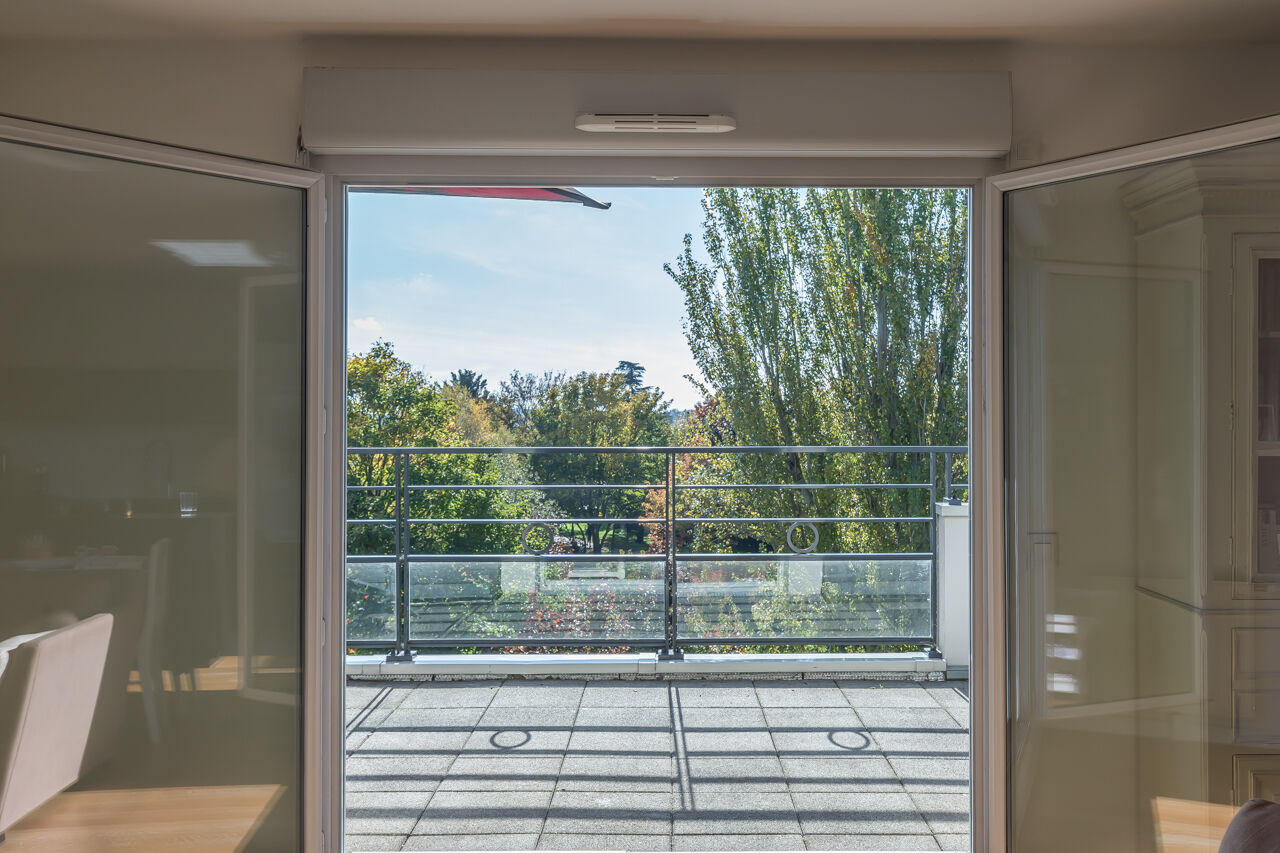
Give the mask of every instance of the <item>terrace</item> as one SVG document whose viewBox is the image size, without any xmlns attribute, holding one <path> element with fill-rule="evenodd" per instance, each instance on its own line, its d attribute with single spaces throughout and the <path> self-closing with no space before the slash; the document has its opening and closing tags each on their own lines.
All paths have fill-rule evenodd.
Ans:
<svg viewBox="0 0 1280 853">
<path fill-rule="evenodd" d="M 413 683 L 362 681 L 347 685 L 347 851 L 392 850 L 968 850 L 968 682 L 887 682 L 799 679 L 774 681 L 489 680 Z"/>
<path fill-rule="evenodd" d="M 968 572 L 967 539 L 945 534 L 942 515 L 962 509 L 964 447 L 353 448 L 349 463 L 347 850 L 484 849 L 678 850 L 817 849 L 940 850 L 968 847 L 968 682 L 943 679 L 967 671 Z"/>
</svg>

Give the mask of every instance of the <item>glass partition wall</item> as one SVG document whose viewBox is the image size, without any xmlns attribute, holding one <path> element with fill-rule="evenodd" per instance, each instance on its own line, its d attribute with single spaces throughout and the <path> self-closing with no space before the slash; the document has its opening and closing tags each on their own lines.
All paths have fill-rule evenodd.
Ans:
<svg viewBox="0 0 1280 853">
<path fill-rule="evenodd" d="M 1280 473 L 1277 413 L 1280 408 L 1280 275 L 1280 144 L 1269 143 L 1007 193 L 1006 200 L 1006 448 L 1010 637 L 1010 825 L 1013 850 L 1168 851 L 1193 843 L 1212 849 L 1235 808 L 1252 797 L 1280 795 Z"/>
<path fill-rule="evenodd" d="M 181 849 L 186 838 L 213 850 L 296 850 L 300 845 L 302 599 L 304 190 L 0 141 L 0 576 L 0 829 L 16 849 Z"/>
</svg>

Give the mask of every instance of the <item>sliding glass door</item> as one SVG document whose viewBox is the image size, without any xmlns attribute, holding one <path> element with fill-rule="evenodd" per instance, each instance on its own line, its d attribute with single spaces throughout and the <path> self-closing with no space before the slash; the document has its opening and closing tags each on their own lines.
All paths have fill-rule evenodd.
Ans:
<svg viewBox="0 0 1280 853">
<path fill-rule="evenodd" d="M 1021 851 L 1172 851 L 1213 848 L 1240 803 L 1280 792 L 1280 419 L 1280 142 L 1270 142 L 1075 178 L 1007 190 L 1004 196 L 1006 565 L 1010 849 Z"/>
<path fill-rule="evenodd" d="M 16 850 L 171 849 L 290 851 L 302 846 L 305 424 L 307 177 L 244 180 L 223 160 L 214 174 L 34 144 L 0 140 L 0 561 L 0 830 Z"/>
</svg>

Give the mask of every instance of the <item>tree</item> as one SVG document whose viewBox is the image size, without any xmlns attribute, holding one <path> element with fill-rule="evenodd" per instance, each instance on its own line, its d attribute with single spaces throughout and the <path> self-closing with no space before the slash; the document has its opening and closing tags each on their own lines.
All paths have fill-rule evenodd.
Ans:
<svg viewBox="0 0 1280 853">
<path fill-rule="evenodd" d="M 458 387 L 464 390 L 472 397 L 481 400 L 488 399 L 489 395 L 487 381 L 478 372 L 467 369 L 462 369 L 451 372 L 449 385 Z"/>
<path fill-rule="evenodd" d="M 643 377 L 645 370 L 644 366 L 632 361 L 620 360 L 615 370 L 624 377 L 626 386 L 632 393 L 644 390 Z"/>
<path fill-rule="evenodd" d="M 584 373 L 547 385 L 529 413 L 530 442 L 550 446 L 624 447 L 666 444 L 669 438 L 668 403 L 659 390 L 647 389 L 632 391 L 622 373 Z M 661 481 L 663 460 L 651 454 L 599 454 L 579 452 L 531 455 L 529 462 L 532 475 L 538 484 L 580 486 L 584 488 L 552 490 L 548 495 L 568 516 L 582 518 L 637 517 L 644 499 L 644 489 L 591 488 L 595 485 L 608 486 L 651 483 Z M 604 543 L 600 535 L 604 524 L 586 523 L 586 539 L 591 553 L 601 553 Z M 639 539 L 643 534 L 638 524 L 631 527 Z"/>
<path fill-rule="evenodd" d="M 967 435 L 967 196 L 960 190 L 869 190 L 711 189 L 704 192 L 704 246 L 711 262 L 698 260 L 689 234 L 680 257 L 666 269 L 684 293 L 687 339 L 707 384 L 706 393 L 723 401 L 737 438 L 745 444 L 961 444 Z M 928 462 L 918 455 L 867 456 L 854 459 L 833 455 L 789 453 L 779 458 L 746 456 L 739 462 L 748 476 L 777 478 L 758 482 L 926 482 Z M 775 513 L 789 505 L 791 516 L 833 513 L 850 499 L 832 490 L 791 489 L 784 494 L 760 493 Z M 857 495 L 855 508 L 867 515 L 925 514 L 922 496 L 905 491 L 868 490 Z M 919 546 L 923 528 L 880 524 L 841 531 L 867 549 L 905 543 Z"/>
<path fill-rule="evenodd" d="M 562 372 L 545 371 L 541 376 L 513 371 L 507 379 L 501 382 L 497 403 L 507 424 L 514 428 L 528 430 L 532 428 L 532 415 L 535 408 L 552 387 L 565 381 L 566 375 Z"/>
</svg>

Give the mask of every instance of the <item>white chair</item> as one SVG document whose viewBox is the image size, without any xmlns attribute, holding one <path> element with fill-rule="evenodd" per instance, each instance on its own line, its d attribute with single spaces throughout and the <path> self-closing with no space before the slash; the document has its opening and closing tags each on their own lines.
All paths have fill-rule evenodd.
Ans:
<svg viewBox="0 0 1280 853">
<path fill-rule="evenodd" d="M 79 778 L 95 713 L 113 624 L 111 614 L 99 614 L 59 629 L 0 641 L 0 834 Z"/>
</svg>

